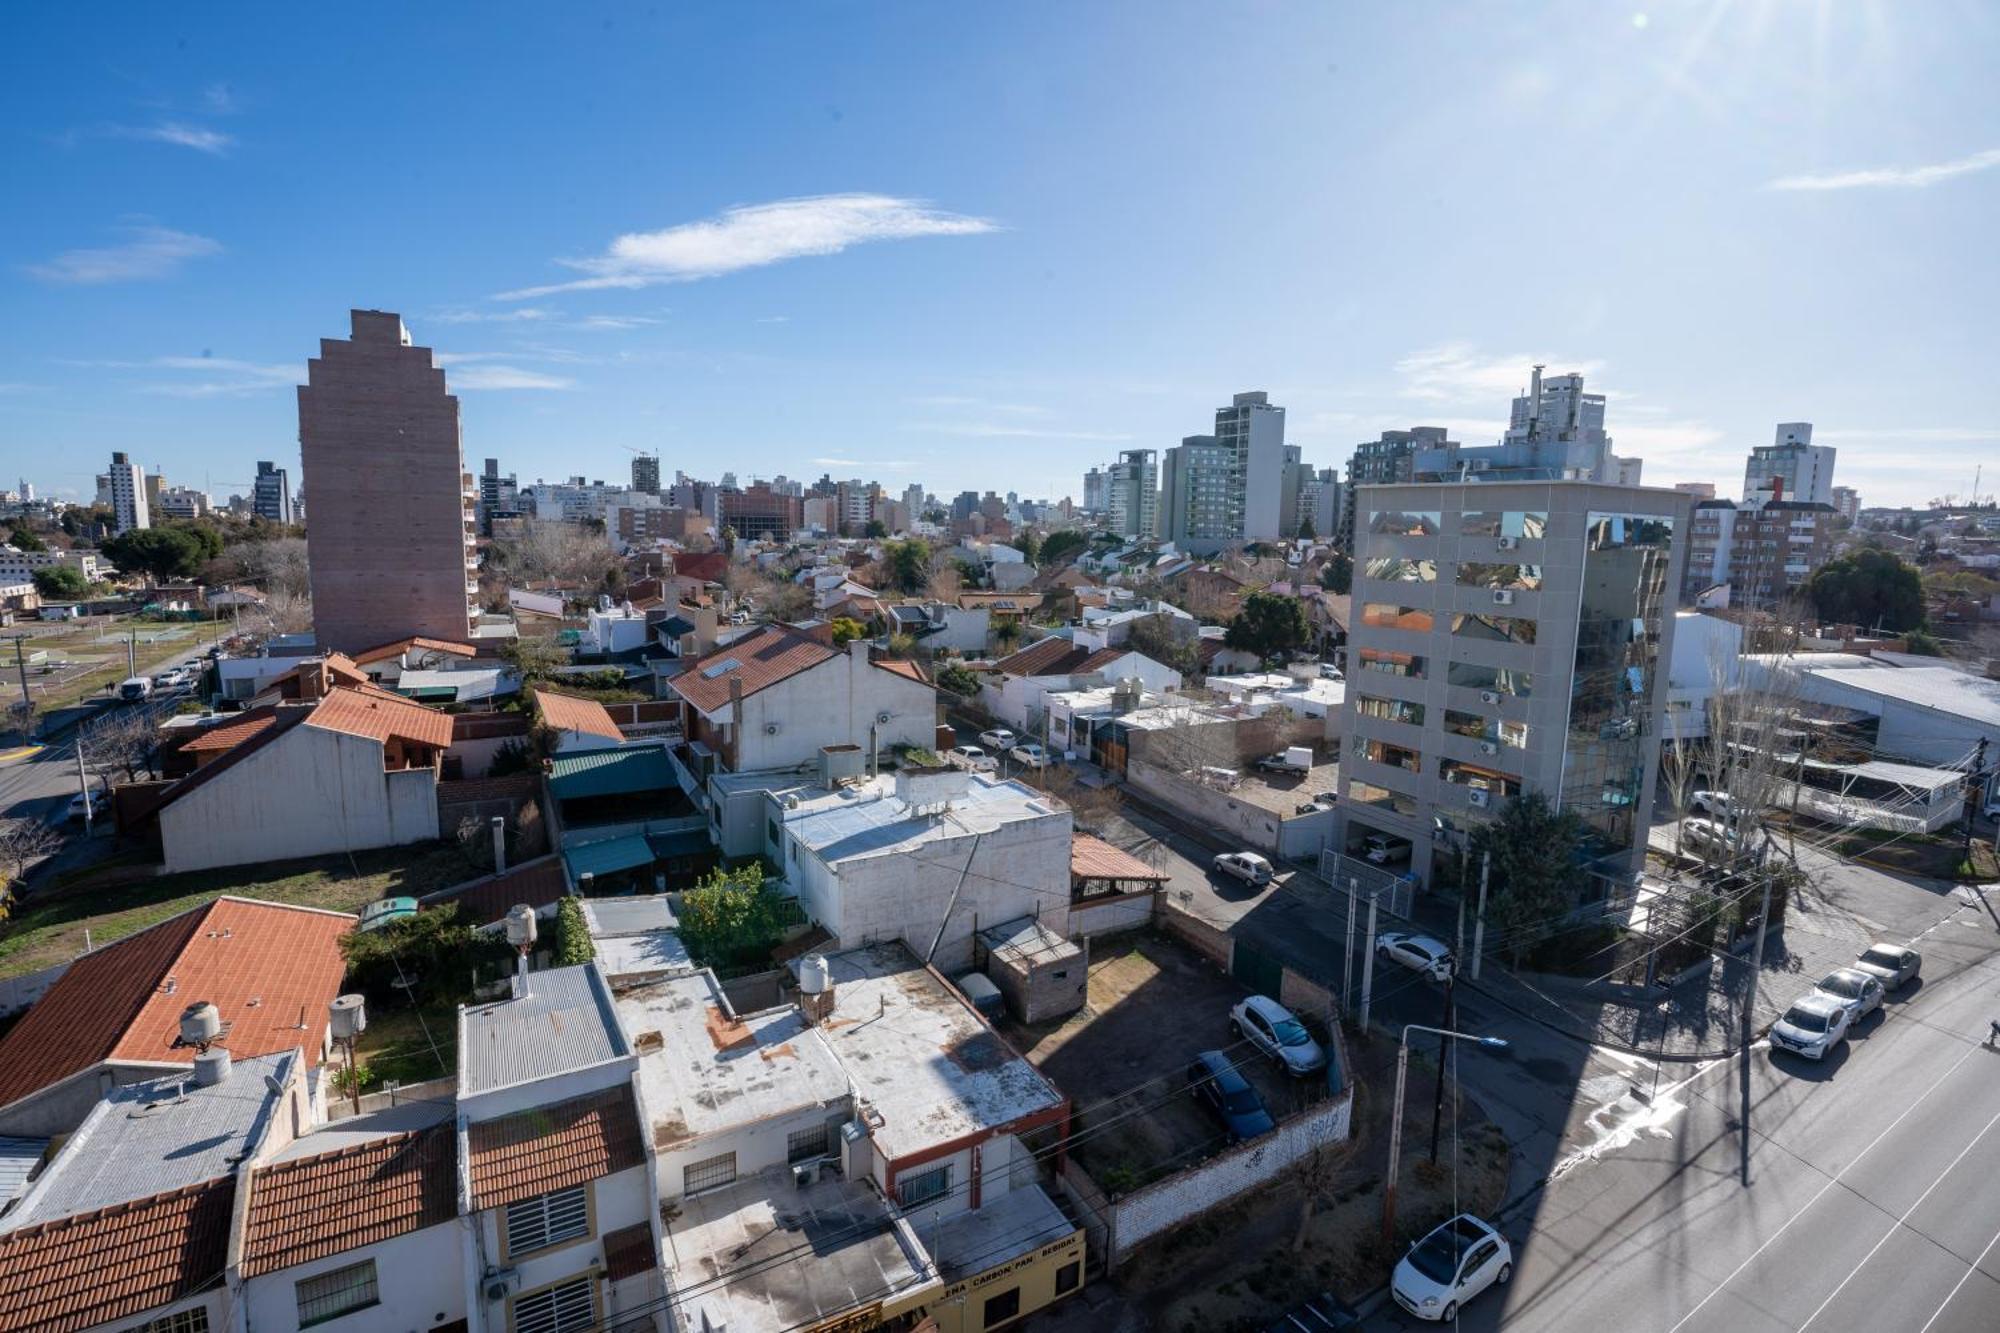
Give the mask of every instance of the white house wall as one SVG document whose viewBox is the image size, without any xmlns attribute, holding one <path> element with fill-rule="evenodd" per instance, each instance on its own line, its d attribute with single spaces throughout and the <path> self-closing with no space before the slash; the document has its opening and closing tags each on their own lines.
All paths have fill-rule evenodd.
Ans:
<svg viewBox="0 0 2000 1333">
<path fill-rule="evenodd" d="M 245 1280 L 239 1297 L 247 1312 L 247 1327 L 257 1333 L 292 1333 L 300 1328 L 296 1284 L 303 1280 L 370 1259 L 375 1261 L 380 1304 L 339 1318 L 341 1333 L 403 1333 L 412 1328 L 429 1328 L 464 1316 L 466 1296 L 462 1266 L 463 1246 L 457 1222 L 449 1222 Z"/>
<path fill-rule="evenodd" d="M 872 726 L 880 750 L 902 745 L 930 748 L 936 740 L 936 701 L 932 688 L 863 660 L 859 654 L 851 652 L 744 698 L 744 731 L 739 743 L 736 772 L 754 772 L 800 768 L 816 762 L 822 746 L 849 744 L 867 746 Z M 876 719 L 885 712 L 890 720 L 878 726 Z"/>
<path fill-rule="evenodd" d="M 170 872 L 304 857 L 423 841 L 437 837 L 436 774 L 429 768 L 384 772 L 382 746 L 371 740 L 306 724 L 299 725 L 161 810 L 159 818 L 166 870 Z"/>
<path fill-rule="evenodd" d="M 484 1209 L 475 1218 L 485 1266 L 510 1268 L 518 1275 L 513 1293 L 526 1293 L 579 1276 L 590 1276 L 595 1281 L 601 1321 L 608 1325 L 618 1311 L 612 1308 L 613 1284 L 603 1278 L 604 1264 L 603 1237 L 608 1233 L 653 1219 L 659 1206 L 646 1166 L 640 1165 L 590 1181 L 593 1228 L 589 1238 L 502 1261 L 501 1233 L 505 1208 Z M 510 1330 L 508 1300 L 487 1302 L 482 1291 L 478 1298 L 481 1308 L 472 1318 L 473 1329 Z M 618 1295 L 623 1296 L 631 1283 L 620 1283 Z M 398 1331 L 413 1326 L 407 1318 Z"/>
</svg>

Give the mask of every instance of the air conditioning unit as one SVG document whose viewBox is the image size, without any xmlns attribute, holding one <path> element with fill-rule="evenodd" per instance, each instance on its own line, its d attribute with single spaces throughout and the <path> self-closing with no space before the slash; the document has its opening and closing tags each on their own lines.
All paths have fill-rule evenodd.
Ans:
<svg viewBox="0 0 2000 1333">
<path fill-rule="evenodd" d="M 809 1188 L 818 1181 L 820 1162 L 816 1159 L 793 1164 L 791 1170 L 796 1187 L 802 1189 Z"/>
<path fill-rule="evenodd" d="M 1496 743 L 1491 741 L 1482 741 L 1479 746 L 1481 754 L 1490 755 L 1497 755 L 1498 747 Z"/>
<path fill-rule="evenodd" d="M 1497 705 L 1500 701 L 1500 696 L 1497 691 L 1481 691 L 1480 698 L 1483 703 L 1490 705 Z"/>
<path fill-rule="evenodd" d="M 878 713 L 875 720 L 878 725 L 888 725 L 892 719 L 892 713 L 885 711 Z"/>
<path fill-rule="evenodd" d="M 1496 549 L 1503 551 L 1511 551 L 1517 549 L 1519 542 L 1519 538 L 1512 536 L 1499 536 L 1496 542 Z"/>
<path fill-rule="evenodd" d="M 1511 589 L 1496 589 L 1493 593 L 1493 604 L 1503 606 L 1511 606 L 1515 599 L 1515 592 Z"/>
<path fill-rule="evenodd" d="M 780 726 L 777 722 L 768 722 L 763 726 L 764 734 L 768 736 L 773 736 L 779 734 Z"/>
<path fill-rule="evenodd" d="M 485 1299 L 490 1302 L 498 1302 L 503 1300 L 519 1286 L 519 1275 L 517 1270 L 511 1268 L 490 1270 L 482 1280 Z"/>
<path fill-rule="evenodd" d="M 1468 798 L 1471 805 L 1476 808 L 1486 808 L 1489 803 L 1489 792 L 1483 789 L 1474 789 L 1468 792 Z"/>
</svg>

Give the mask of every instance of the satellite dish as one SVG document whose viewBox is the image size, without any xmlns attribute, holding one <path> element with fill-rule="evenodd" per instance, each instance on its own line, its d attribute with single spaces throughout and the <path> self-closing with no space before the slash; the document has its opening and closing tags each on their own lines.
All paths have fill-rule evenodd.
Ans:
<svg viewBox="0 0 2000 1333">
<path fill-rule="evenodd" d="M 263 1080 L 266 1087 L 274 1096 L 283 1096 L 286 1092 L 286 1084 L 273 1074 L 266 1073 Z"/>
</svg>

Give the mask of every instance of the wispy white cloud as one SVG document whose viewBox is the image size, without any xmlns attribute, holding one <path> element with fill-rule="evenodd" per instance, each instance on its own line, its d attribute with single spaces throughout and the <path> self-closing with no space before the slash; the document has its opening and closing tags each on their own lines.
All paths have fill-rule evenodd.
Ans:
<svg viewBox="0 0 2000 1333">
<path fill-rule="evenodd" d="M 10 396 L 38 392 L 42 390 L 47 386 L 21 381 L 0 382 L 0 396 Z"/>
<path fill-rule="evenodd" d="M 433 322 L 452 325 L 486 323 L 513 323 L 537 321 L 552 318 L 555 312 L 542 308 L 525 306 L 512 309 L 495 311 L 465 310 L 452 310 L 434 314 L 428 317 Z"/>
<path fill-rule="evenodd" d="M 1133 439 L 1131 433 L 1036 427 L 1003 421 L 925 422 L 905 423 L 904 430 L 973 438 L 1011 438 L 1113 442 Z"/>
<path fill-rule="evenodd" d="M 222 252 L 223 246 L 211 238 L 155 226 L 133 226 L 119 229 L 128 239 L 115 246 L 70 249 L 44 263 L 28 266 L 29 273 L 48 282 L 83 285 L 166 278 L 173 275 L 188 260 L 213 256 Z"/>
<path fill-rule="evenodd" d="M 602 314 L 583 316 L 565 326 L 582 331 L 617 331 L 634 329 L 662 323 L 658 318 L 646 316 L 625 316 Z"/>
<path fill-rule="evenodd" d="M 178 122 L 163 122 L 148 126 L 118 126 L 111 132 L 118 137 L 169 144 L 217 156 L 225 154 L 235 143 L 234 136 L 204 127 Z"/>
<path fill-rule="evenodd" d="M 1471 343 L 1449 342 L 1414 351 L 1394 363 L 1404 397 L 1451 403 L 1502 402 L 1525 390 L 1533 365 L 1538 361 L 1547 365 L 1553 373 L 1581 373 L 1589 376 L 1602 368 L 1603 362 L 1566 360 L 1545 354 L 1486 355 Z"/>
<path fill-rule="evenodd" d="M 1774 190 L 1818 192 L 1874 188 L 1907 189 L 1925 188 L 1951 179 L 2000 167 L 2000 147 L 1946 161 L 1909 166 L 1894 166 L 1825 173 L 1809 173 L 1780 177 L 1768 183 L 1767 188 Z"/>
<path fill-rule="evenodd" d="M 104 362 L 95 364 L 112 367 L 179 372 L 192 377 L 146 383 L 140 386 L 143 392 L 173 397 L 192 398 L 232 397 L 251 395 L 296 386 L 304 376 L 304 365 L 259 363 L 233 358 L 206 356 L 160 356 L 141 362 Z"/>
<path fill-rule="evenodd" d="M 922 200 L 856 193 L 798 198 L 732 208 L 713 218 L 617 237 L 601 256 L 557 261 L 588 276 L 572 281 L 534 286 L 498 294 L 497 300 L 526 300 L 564 291 L 641 288 L 663 283 L 693 281 L 804 257 L 836 254 L 858 244 L 920 237 L 981 234 L 997 229 L 991 220 L 934 209 Z"/>
<path fill-rule="evenodd" d="M 218 82 L 210 85 L 203 89 L 201 96 L 203 107 L 212 114 L 221 115 L 232 114 L 240 108 L 240 103 L 233 91 L 227 84 Z"/>
<path fill-rule="evenodd" d="M 867 469 L 884 472 L 905 471 L 919 466 L 918 460 L 896 459 L 863 459 L 839 457 L 816 457 L 809 460 L 814 465 L 829 468 L 848 468 Z"/>
<path fill-rule="evenodd" d="M 754 322 L 761 324 L 784 324 L 790 322 L 790 316 L 781 314 L 761 317 L 756 318 Z"/>
<path fill-rule="evenodd" d="M 569 378 L 502 364 L 471 366 L 453 373 L 449 378 L 450 387 L 455 390 L 481 391 L 496 390 L 564 390 L 574 387 L 575 381 Z"/>
</svg>

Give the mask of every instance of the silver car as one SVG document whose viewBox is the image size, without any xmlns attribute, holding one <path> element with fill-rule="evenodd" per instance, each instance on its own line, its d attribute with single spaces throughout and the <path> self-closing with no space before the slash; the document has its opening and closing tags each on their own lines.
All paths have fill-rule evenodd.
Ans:
<svg viewBox="0 0 2000 1333">
<path fill-rule="evenodd" d="M 1916 979 L 1920 975 L 1921 955 L 1916 949 L 1905 946 L 1883 943 L 1878 943 L 1871 946 L 1858 957 L 1853 967 L 1878 979 L 1886 990 L 1896 990 Z"/>
<path fill-rule="evenodd" d="M 1824 1060 L 1847 1036 L 1850 1023 L 1849 1013 L 1844 1003 L 1832 996 L 1814 991 L 1798 999 L 1770 1029 L 1771 1052 L 1785 1051 L 1816 1060 Z"/>
<path fill-rule="evenodd" d="M 1832 997 L 1847 1008 L 1851 1026 L 1882 1006 L 1884 995 L 1884 987 L 1878 978 L 1856 967 L 1838 969 L 1821 979 L 1816 988 L 1818 993 Z"/>
<path fill-rule="evenodd" d="M 1327 1055 L 1304 1026 L 1285 1006 L 1263 995 L 1252 995 L 1237 1004 L 1231 1011 L 1230 1022 L 1232 1030 L 1271 1057 L 1291 1075 L 1301 1076 L 1316 1072 L 1326 1067 Z"/>
</svg>

